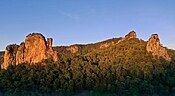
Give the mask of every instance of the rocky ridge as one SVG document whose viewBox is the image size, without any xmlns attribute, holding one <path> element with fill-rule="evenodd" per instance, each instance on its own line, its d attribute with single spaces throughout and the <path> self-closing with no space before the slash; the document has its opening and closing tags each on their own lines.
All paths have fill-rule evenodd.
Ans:
<svg viewBox="0 0 175 96">
<path fill-rule="evenodd" d="M 6 48 L 6 50 L 4 56 L 4 62 L 1 66 L 1 68 L 5 69 L 10 65 L 17 65 L 23 63 L 33 64 L 42 62 L 42 61 L 50 58 L 54 60 L 52 61 L 58 61 L 58 56 L 57 52 L 53 50 L 52 45 L 53 39 L 51 38 L 47 38 L 47 42 L 43 35 L 39 33 L 33 33 L 26 36 L 25 42 L 23 42 L 19 45 L 14 44 L 12 45 L 8 45 Z M 117 38 L 111 39 L 101 42 L 93 44 L 82 45 L 74 44 L 76 45 L 66 46 L 62 49 L 69 51 L 73 54 L 80 52 L 85 49 L 88 50 L 96 50 L 104 48 L 106 48 L 112 45 L 117 46 L 118 44 L 123 42 L 123 41 L 137 38 L 136 32 L 134 31 L 132 31 L 123 38 Z M 171 61 L 171 58 L 167 51 L 167 49 L 163 47 L 160 43 L 160 40 L 157 34 L 153 34 L 146 43 L 147 43 L 146 48 L 145 48 L 147 52 L 152 54 L 152 55 L 155 59 L 159 58 L 158 59 L 162 58 L 168 61 Z M 57 51 L 60 53 L 58 54 L 62 54 L 59 50 L 58 48 Z M 87 51 L 90 52 L 92 51 Z"/>
<path fill-rule="evenodd" d="M 94 49 L 99 49 L 106 48 L 113 45 L 116 45 L 123 41 L 128 40 L 135 38 L 138 38 L 135 36 L 137 36 L 135 31 L 133 31 L 129 32 L 124 38 L 122 38 L 117 41 L 103 42 L 99 42 L 99 46 Z M 67 50 L 71 52 L 71 53 L 75 53 L 79 52 L 82 48 L 80 47 L 85 46 L 87 45 L 82 45 L 74 44 L 76 45 L 72 45 L 65 49 Z M 90 45 L 88 46 L 93 45 L 95 44 L 90 44 Z M 94 43 L 96 44 L 98 43 Z"/>
<path fill-rule="evenodd" d="M 42 62 L 42 61 L 50 58 L 54 60 L 52 61 L 58 61 L 58 59 L 57 52 L 52 49 L 52 38 L 48 38 L 47 41 L 46 41 L 44 36 L 42 34 L 38 33 L 33 33 L 26 36 L 25 42 L 22 42 L 19 47 L 19 45 L 11 45 L 7 46 L 4 57 L 4 62 L 1 67 L 1 68 L 5 69 L 10 65 L 17 65 L 23 63 L 27 63 L 32 64 Z"/>
<path fill-rule="evenodd" d="M 165 48 L 160 44 L 160 40 L 157 34 L 152 34 L 152 35 L 149 39 L 147 43 L 146 49 L 149 54 L 149 52 L 151 53 L 153 57 L 158 59 L 163 58 L 168 61 L 171 61 L 171 58 L 168 53 L 166 48 Z M 112 42 L 109 42 L 101 43 L 98 48 L 95 49 L 100 49 L 108 47 L 112 45 L 116 45 L 126 40 L 128 40 L 132 39 L 137 38 L 137 35 L 135 31 L 132 31 L 130 32 L 126 35 L 124 36 L 126 37 L 122 38 L 116 42 L 110 41 Z M 80 51 L 79 50 L 83 49 L 81 48 L 77 45 L 73 45 L 75 46 L 71 46 L 66 49 L 68 50 L 72 53 L 76 53 Z"/>
</svg>

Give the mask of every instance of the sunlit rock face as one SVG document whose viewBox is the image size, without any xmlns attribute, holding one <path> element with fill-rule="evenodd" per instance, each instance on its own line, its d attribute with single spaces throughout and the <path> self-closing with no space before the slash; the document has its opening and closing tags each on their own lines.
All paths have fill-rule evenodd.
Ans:
<svg viewBox="0 0 175 96">
<path fill-rule="evenodd" d="M 108 47 L 115 44 L 113 43 L 115 42 L 108 42 L 110 43 L 105 43 L 100 45 L 100 48 L 104 48 Z"/>
<path fill-rule="evenodd" d="M 28 35 L 27 34 L 25 41 L 20 44 L 20 46 L 16 47 L 10 47 L 10 50 L 7 46 L 6 51 L 4 56 L 5 60 L 4 58 L 4 65 L 3 63 L 2 68 L 6 69 L 10 64 L 15 64 L 17 65 L 22 63 L 26 63 L 33 64 L 41 62 L 46 59 L 50 59 L 49 58 L 53 59 L 54 62 L 58 61 L 57 51 L 53 51 L 52 47 L 52 43 L 53 39 L 52 38 L 48 38 L 47 41 L 46 41 L 44 36 L 42 34 L 38 33 L 33 33 Z M 13 51 L 14 50 L 16 51 Z"/>
<path fill-rule="evenodd" d="M 122 38 L 117 42 L 113 42 L 115 41 L 108 42 L 100 43 L 97 48 L 101 49 L 106 48 L 110 46 L 116 45 L 117 44 L 125 40 L 129 40 L 133 38 L 137 38 L 135 37 L 137 36 L 135 31 L 133 31 L 129 32 L 124 38 Z M 68 47 L 65 49 L 71 52 L 71 53 L 75 53 L 79 52 L 82 48 L 80 46 L 76 45 L 72 45 Z"/>
<path fill-rule="evenodd" d="M 19 46 L 15 44 L 11 45 L 8 45 L 6 48 L 6 50 L 4 56 L 4 62 L 1 66 L 1 68 L 6 68 L 11 65 L 15 65 L 16 64 L 15 55 L 16 57 L 17 50 Z"/>
<path fill-rule="evenodd" d="M 57 52 L 53 50 L 52 45 L 53 39 L 51 38 L 47 38 L 47 51 L 46 52 L 47 58 L 52 58 L 54 62 L 55 60 L 55 62 L 58 61 L 58 57 Z"/>
<path fill-rule="evenodd" d="M 16 64 L 23 63 L 24 63 L 24 61 L 25 57 L 24 59 L 25 53 L 24 55 L 25 48 L 25 44 L 26 43 L 22 42 L 19 47 L 18 49 L 15 57 L 16 57 Z"/>
<path fill-rule="evenodd" d="M 24 53 L 21 54 L 24 55 L 24 60 L 23 58 L 22 62 L 17 62 L 17 64 L 24 63 L 24 62 L 29 63 L 36 63 L 40 62 L 45 59 L 47 59 L 47 55 L 46 53 L 47 47 L 45 39 L 43 35 L 39 34 L 29 34 L 26 38 L 25 42 L 25 46 L 23 50 L 24 50 Z M 17 60 L 21 58 L 17 57 L 16 57 Z"/>
<path fill-rule="evenodd" d="M 80 50 L 79 46 L 75 45 L 73 45 L 67 48 L 67 50 L 68 50 L 72 53 L 76 53 Z"/>
<path fill-rule="evenodd" d="M 161 57 L 168 61 L 172 61 L 171 60 L 170 56 L 169 56 L 167 51 L 166 48 L 162 47 L 160 43 L 160 40 L 157 34 L 153 34 L 149 39 L 147 43 L 147 44 L 146 48 L 147 52 L 151 52 L 154 58 L 155 57 L 157 56 L 159 59 Z"/>
<path fill-rule="evenodd" d="M 125 34 L 125 37 L 119 40 L 116 44 L 118 44 L 123 41 L 128 40 L 135 38 L 137 38 L 136 32 L 134 31 L 129 32 L 126 36 Z M 115 44 L 113 43 L 115 42 L 108 42 L 110 43 L 105 43 L 101 45 L 100 44 L 100 48 L 104 48 L 108 47 Z"/>
<path fill-rule="evenodd" d="M 137 38 L 136 32 L 134 31 L 129 32 L 126 36 L 125 34 L 125 38 L 123 38 L 116 43 L 118 44 L 123 41 L 135 38 Z"/>
<path fill-rule="evenodd" d="M 125 37 L 125 39 L 127 39 L 136 38 L 137 36 L 135 31 L 132 31 L 128 33 Z"/>
</svg>

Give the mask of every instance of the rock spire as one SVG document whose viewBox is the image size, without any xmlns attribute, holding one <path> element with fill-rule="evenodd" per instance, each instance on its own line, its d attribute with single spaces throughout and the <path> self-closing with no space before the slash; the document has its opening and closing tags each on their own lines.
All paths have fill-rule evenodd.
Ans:
<svg viewBox="0 0 175 96">
<path fill-rule="evenodd" d="M 154 58 L 155 57 L 157 56 L 159 59 L 161 57 L 168 61 L 172 61 L 171 60 L 170 56 L 169 56 L 167 51 L 166 48 L 162 47 L 160 43 L 160 40 L 157 34 L 152 34 L 152 35 L 149 39 L 147 43 L 147 44 L 146 48 L 147 52 L 151 52 Z"/>
</svg>

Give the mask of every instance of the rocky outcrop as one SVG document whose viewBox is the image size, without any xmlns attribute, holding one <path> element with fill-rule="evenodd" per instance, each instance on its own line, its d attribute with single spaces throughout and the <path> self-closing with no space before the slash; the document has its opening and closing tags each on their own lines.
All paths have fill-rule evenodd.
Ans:
<svg viewBox="0 0 175 96">
<path fill-rule="evenodd" d="M 115 44 L 113 43 L 115 42 L 111 42 L 109 43 L 105 43 L 100 45 L 100 48 L 104 48 L 108 47 Z"/>
<path fill-rule="evenodd" d="M 15 55 L 16 57 L 17 50 L 19 46 L 15 44 L 11 45 L 8 45 L 6 48 L 6 50 L 4 56 L 4 62 L 1 66 L 1 68 L 6 68 L 11 65 L 15 65 L 16 64 Z"/>
<path fill-rule="evenodd" d="M 57 51 L 53 51 L 52 46 L 52 40 L 53 42 L 52 38 L 48 38 L 47 41 L 46 41 L 44 36 L 42 34 L 38 33 L 33 33 L 26 36 L 25 42 L 23 42 L 19 45 L 21 46 L 14 45 L 17 47 L 15 47 L 11 45 L 9 46 L 11 47 L 7 47 L 6 50 L 4 57 L 4 62 L 2 66 L 2 68 L 6 69 L 10 64 L 15 64 L 17 65 L 23 63 L 29 63 L 27 64 L 37 63 L 41 62 L 46 59 L 52 58 L 54 62 L 58 61 Z"/>
<path fill-rule="evenodd" d="M 72 53 L 76 53 L 80 50 L 79 46 L 73 45 L 69 47 L 66 49 Z"/>
<path fill-rule="evenodd" d="M 116 42 L 112 41 L 108 42 L 99 42 L 101 43 L 97 46 L 99 47 L 95 47 L 101 49 L 103 48 L 106 48 L 110 46 L 118 44 L 123 41 L 133 39 L 131 38 L 136 38 L 136 32 L 134 31 L 129 32 L 124 38 L 122 38 Z M 66 50 L 70 51 L 72 53 L 76 53 L 80 51 L 81 49 L 81 47 L 77 45 L 72 45 L 66 48 Z"/>
<path fill-rule="evenodd" d="M 16 57 L 15 55 L 16 61 L 15 65 L 16 64 L 24 63 L 25 56 L 24 58 L 25 54 L 26 56 L 25 51 L 25 44 L 26 43 L 22 42 L 17 50 Z"/>
<path fill-rule="evenodd" d="M 171 60 L 170 56 L 169 56 L 167 51 L 166 48 L 162 47 L 160 43 L 160 40 L 157 34 L 153 34 L 149 39 L 147 43 L 147 44 L 146 48 L 147 52 L 151 52 L 154 58 L 158 57 L 159 59 L 161 57 L 168 61 L 172 61 Z"/>
<path fill-rule="evenodd" d="M 53 39 L 51 38 L 47 38 L 47 41 L 45 38 L 42 34 L 38 33 L 33 33 L 26 36 L 26 40 L 19 45 L 17 45 L 15 44 L 7 46 L 6 49 L 3 60 L 4 60 L 3 65 L 2 63 L 1 68 L 5 69 L 10 65 L 16 65 L 24 63 L 33 64 L 39 63 L 42 62 L 47 59 L 51 59 L 56 62 L 57 60 L 58 62 L 58 57 L 57 52 L 53 50 L 52 45 Z M 83 48 L 87 49 L 90 52 L 97 49 L 104 48 L 108 47 L 112 45 L 116 45 L 123 42 L 123 41 L 132 39 L 137 38 L 136 33 L 137 32 L 132 31 L 123 38 L 113 39 L 106 41 L 100 42 L 95 44 L 83 45 L 72 45 L 64 48 L 72 53 L 82 52 Z M 147 52 L 151 53 L 155 59 L 163 58 L 168 61 L 171 61 L 171 57 L 169 55 L 167 51 L 167 49 L 162 46 L 161 46 L 159 38 L 157 34 L 153 34 L 148 41 L 146 47 Z M 146 42 L 145 43 L 146 45 Z M 61 55 L 61 52 L 60 53 Z"/>
<path fill-rule="evenodd" d="M 53 60 L 54 61 L 58 61 L 58 57 L 57 52 L 53 50 L 52 45 L 53 39 L 51 38 L 47 38 L 47 51 L 46 55 L 47 53 L 47 58 L 52 58 Z"/>
<path fill-rule="evenodd" d="M 130 33 L 126 35 L 125 38 L 126 39 L 136 38 L 137 36 L 135 31 L 130 31 L 132 32 L 128 32 Z"/>
<path fill-rule="evenodd" d="M 117 44 L 118 44 L 123 41 L 135 38 L 137 38 L 136 32 L 134 31 L 132 31 L 128 33 L 125 37 L 126 38 L 123 38 L 116 43 Z"/>
<path fill-rule="evenodd" d="M 136 32 L 134 31 L 132 31 L 128 33 L 125 37 L 120 39 L 116 44 L 118 44 L 123 41 L 133 39 L 131 38 L 136 38 Z M 110 42 L 106 43 L 102 44 L 101 43 L 100 48 L 104 48 L 108 47 L 112 45 L 116 45 L 115 44 L 114 42 Z"/>
</svg>

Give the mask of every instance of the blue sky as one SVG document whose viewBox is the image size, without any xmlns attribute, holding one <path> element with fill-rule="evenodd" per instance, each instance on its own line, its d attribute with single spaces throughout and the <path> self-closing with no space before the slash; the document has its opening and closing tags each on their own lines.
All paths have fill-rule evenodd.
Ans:
<svg viewBox="0 0 175 96">
<path fill-rule="evenodd" d="M 138 37 L 143 39 L 148 40 L 151 34 L 155 33 L 159 34 L 160 39 L 162 44 L 167 47 L 175 49 L 175 13 L 174 8 L 175 0 L 0 0 L 0 50 L 5 50 L 6 45 L 15 43 L 20 45 L 20 42 L 24 41 L 26 35 L 32 32 L 40 32 L 46 37 L 52 37 L 54 40 L 54 44 L 59 46 L 64 45 L 69 45 L 77 43 L 91 43 L 104 40 L 115 37 L 122 37 L 128 33 L 128 32 L 133 30 L 137 32 Z"/>
</svg>

